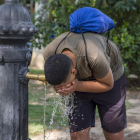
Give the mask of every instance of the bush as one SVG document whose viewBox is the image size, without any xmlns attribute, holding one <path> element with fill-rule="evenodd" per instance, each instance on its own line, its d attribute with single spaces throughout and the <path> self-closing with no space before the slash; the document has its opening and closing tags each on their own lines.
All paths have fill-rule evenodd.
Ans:
<svg viewBox="0 0 140 140">
<path fill-rule="evenodd" d="M 37 47 L 41 48 L 41 46 L 46 47 L 46 45 L 52 41 L 54 36 L 56 37 L 64 32 L 69 31 L 69 17 L 71 13 L 75 11 L 75 10 L 86 6 L 93 7 L 97 8 L 113 19 L 116 27 L 111 31 L 110 39 L 114 41 L 121 49 L 121 54 L 123 59 L 125 70 L 127 74 L 135 72 L 136 73 L 140 75 L 140 56 L 139 58 L 140 52 L 140 24 L 139 26 L 140 18 L 140 0 L 86 0 L 48 0 L 48 2 L 44 5 L 43 5 L 42 9 L 35 13 L 32 17 L 32 19 L 35 25 L 39 30 L 38 34 L 36 35 L 32 45 L 33 47 Z"/>
</svg>

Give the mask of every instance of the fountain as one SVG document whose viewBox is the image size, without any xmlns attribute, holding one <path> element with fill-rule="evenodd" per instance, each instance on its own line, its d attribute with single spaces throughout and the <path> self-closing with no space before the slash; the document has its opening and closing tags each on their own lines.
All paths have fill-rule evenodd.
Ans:
<svg viewBox="0 0 140 140">
<path fill-rule="evenodd" d="M 2 140 L 29 140 L 28 135 L 28 85 L 29 79 L 39 80 L 43 82 L 43 83 L 46 88 L 47 83 L 44 75 L 32 74 L 29 71 L 28 66 L 31 60 L 31 49 L 28 48 L 27 42 L 32 39 L 34 34 L 37 33 L 37 28 L 33 24 L 30 17 L 29 13 L 26 8 L 25 8 L 19 4 L 19 0 L 5 0 L 5 4 L 0 6 L 0 98 L 0 138 Z M 56 110 L 56 107 L 59 106 L 63 114 L 62 116 L 63 120 L 67 117 L 69 112 L 70 114 L 73 109 L 73 106 L 66 106 L 69 102 L 70 96 L 73 100 L 73 95 L 65 97 L 59 96 L 57 100 L 54 105 L 54 110 Z M 55 112 L 52 113 L 52 118 L 50 122 L 50 127 L 53 122 L 53 118 L 55 114 Z M 45 113 L 44 115 L 44 140 L 45 138 Z M 44 113 L 45 111 L 45 102 L 44 100 Z M 44 98 L 46 96 L 44 93 Z M 60 103 L 63 102 L 64 104 Z"/>
<path fill-rule="evenodd" d="M 21 69 L 25 67 L 27 68 L 30 63 L 31 57 L 31 49 L 28 48 L 27 42 L 32 39 L 34 34 L 37 32 L 37 28 L 35 27 L 31 21 L 29 13 L 26 8 L 20 5 L 18 0 L 5 0 L 5 4 L 1 5 L 0 8 L 0 98 L 0 134 L 0 139 L 3 140 L 28 140 L 28 81 L 21 83 L 19 81 L 19 74 L 18 74 Z"/>
</svg>

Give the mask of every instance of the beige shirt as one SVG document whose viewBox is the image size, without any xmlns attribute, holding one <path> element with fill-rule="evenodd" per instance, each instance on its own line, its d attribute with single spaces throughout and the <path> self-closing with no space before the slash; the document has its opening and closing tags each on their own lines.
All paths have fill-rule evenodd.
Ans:
<svg viewBox="0 0 140 140">
<path fill-rule="evenodd" d="M 92 80 L 104 78 L 108 73 L 109 71 L 109 66 L 112 70 L 113 76 L 115 81 L 121 77 L 124 72 L 124 68 L 123 66 L 121 57 L 120 52 L 118 48 L 113 42 L 109 40 L 109 43 L 107 47 L 106 42 L 106 37 L 105 37 L 102 35 L 90 32 L 84 33 L 84 36 L 86 40 L 87 48 L 87 53 L 90 67 L 92 68 L 90 69 L 86 60 L 85 47 L 84 40 L 83 42 L 82 34 L 74 33 L 72 32 L 60 45 L 58 48 L 56 53 L 62 53 L 62 51 L 66 48 L 67 48 L 73 52 L 76 58 L 76 63 L 77 65 L 76 70 L 77 68 L 77 73 L 76 78 L 78 78 L 80 80 Z M 47 46 L 44 51 L 44 57 L 46 61 L 47 59 L 47 58 L 55 53 L 56 48 L 62 39 L 66 36 L 68 32 L 66 32 L 55 39 L 48 45 Z"/>
</svg>

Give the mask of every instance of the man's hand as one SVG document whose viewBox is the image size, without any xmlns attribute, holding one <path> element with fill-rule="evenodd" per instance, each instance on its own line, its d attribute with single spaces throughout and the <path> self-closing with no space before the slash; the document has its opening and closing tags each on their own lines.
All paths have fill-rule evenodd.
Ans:
<svg viewBox="0 0 140 140">
<path fill-rule="evenodd" d="M 57 93 L 58 93 L 63 96 L 66 96 L 72 94 L 76 89 L 78 85 L 79 81 L 76 79 L 74 80 L 70 83 L 62 87 L 57 88 L 59 87 L 55 86 L 53 86 L 53 87 Z"/>
</svg>

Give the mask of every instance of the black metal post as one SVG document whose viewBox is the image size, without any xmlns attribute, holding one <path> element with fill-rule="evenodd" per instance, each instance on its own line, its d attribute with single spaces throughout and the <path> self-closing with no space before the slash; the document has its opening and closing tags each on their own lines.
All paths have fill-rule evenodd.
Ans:
<svg viewBox="0 0 140 140">
<path fill-rule="evenodd" d="M 30 64 L 31 56 L 30 50 L 27 46 L 27 43 L 33 36 L 37 31 L 37 30 L 31 21 L 29 13 L 26 8 L 25 8 L 19 4 L 18 0 L 5 0 L 5 4 L 1 5 L 0 8 L 0 140 L 28 140 L 28 83 L 23 83 L 25 84 L 20 83 L 19 80 L 18 75 L 20 70 L 24 67 L 28 67 L 29 62 Z"/>
</svg>

